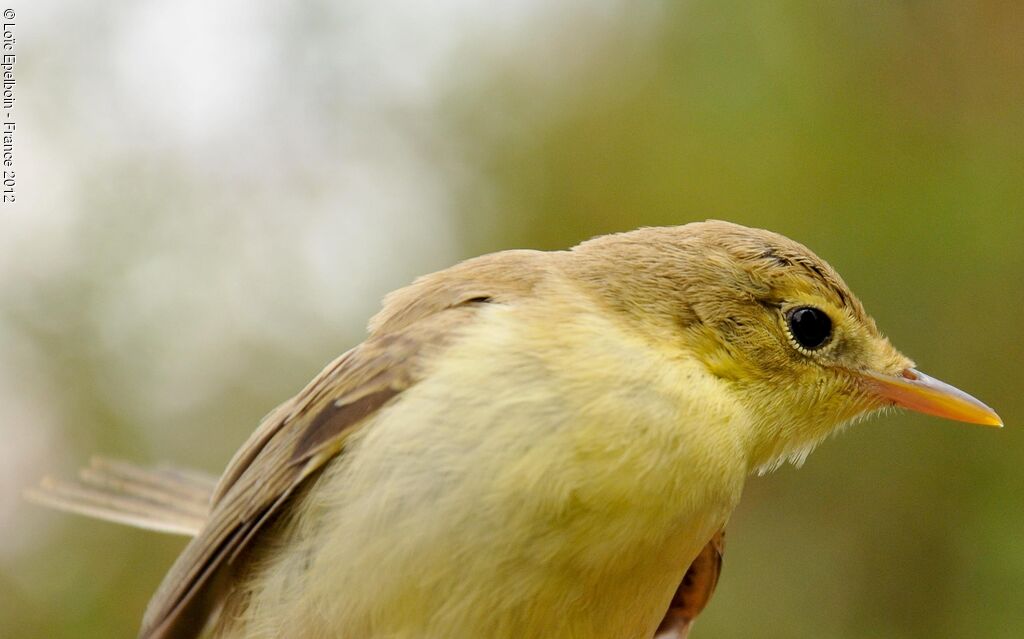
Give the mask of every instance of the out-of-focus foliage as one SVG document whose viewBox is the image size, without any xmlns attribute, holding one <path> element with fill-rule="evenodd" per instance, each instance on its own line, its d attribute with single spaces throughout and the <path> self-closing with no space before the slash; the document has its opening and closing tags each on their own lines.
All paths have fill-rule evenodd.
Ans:
<svg viewBox="0 0 1024 639">
<path fill-rule="evenodd" d="M 22 503 L 16 493 L 46 471 L 69 474 L 95 452 L 145 461 L 170 460 L 218 471 L 263 415 L 359 337 L 380 295 L 417 275 L 480 252 L 516 247 L 561 248 L 599 233 L 716 217 L 776 230 L 805 243 L 838 268 L 894 342 L 926 371 L 976 394 L 998 409 L 1008 427 L 998 432 L 910 415 L 888 416 L 857 426 L 812 455 L 805 468 L 754 479 L 730 527 L 723 580 L 693 637 L 1014 638 L 1024 635 L 1024 494 L 1021 368 L 1024 352 L 1024 7 L 1012 2 L 836 2 L 524 3 L 514 10 L 468 0 L 439 3 L 225 3 L 125 3 L 91 7 L 54 0 L 19 7 L 19 205 L 0 209 L 0 437 L 0 637 L 128 637 L 181 540 L 42 511 Z"/>
</svg>

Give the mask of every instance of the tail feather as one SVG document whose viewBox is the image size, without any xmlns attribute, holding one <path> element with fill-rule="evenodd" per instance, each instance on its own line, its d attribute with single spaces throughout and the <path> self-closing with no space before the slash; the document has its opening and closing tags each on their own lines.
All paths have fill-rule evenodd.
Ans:
<svg viewBox="0 0 1024 639">
<path fill-rule="evenodd" d="M 199 471 L 180 469 L 165 465 L 147 468 L 121 461 L 95 457 L 86 468 L 81 469 L 78 483 L 44 477 L 39 486 L 26 491 L 25 496 L 31 501 L 57 509 L 155 531 L 191 536 L 195 536 L 206 522 L 210 501 L 217 479 Z"/>
</svg>

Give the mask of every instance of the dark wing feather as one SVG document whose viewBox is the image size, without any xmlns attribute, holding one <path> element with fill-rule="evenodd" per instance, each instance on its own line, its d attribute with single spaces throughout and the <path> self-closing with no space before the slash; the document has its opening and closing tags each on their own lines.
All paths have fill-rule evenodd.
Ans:
<svg viewBox="0 0 1024 639">
<path fill-rule="evenodd" d="M 304 391 L 269 414 L 248 442 L 233 459 L 219 485 L 208 522 L 175 563 L 149 605 L 140 636 L 145 639 L 197 637 L 222 600 L 227 587 L 225 567 L 249 547 L 263 523 L 278 514 L 302 483 L 342 450 L 348 437 L 366 422 L 366 418 L 417 381 L 425 352 L 443 347 L 456 330 L 474 314 L 473 305 L 465 305 L 429 317 L 399 333 L 372 338 L 333 361 Z"/>
<path fill-rule="evenodd" d="M 694 620 L 702 611 L 709 601 L 715 589 L 721 572 L 725 533 L 724 528 L 711 539 L 692 562 L 674 596 L 665 617 L 658 629 L 654 639 L 685 639 Z"/>
<path fill-rule="evenodd" d="M 210 515 L 205 527 L 183 551 L 149 604 L 140 633 L 140 639 L 185 639 L 199 636 L 232 588 L 229 566 L 257 543 L 262 524 L 288 510 L 291 498 L 311 476 L 342 451 L 349 436 L 368 422 L 368 418 L 425 375 L 424 366 L 457 335 L 485 303 L 510 303 L 530 295 L 536 283 L 547 275 L 548 254 L 532 251 L 508 251 L 470 260 L 447 270 L 421 278 L 413 284 L 388 295 L 381 312 L 371 321 L 369 339 L 332 362 L 300 393 L 271 412 L 229 463 L 212 498 Z"/>
</svg>

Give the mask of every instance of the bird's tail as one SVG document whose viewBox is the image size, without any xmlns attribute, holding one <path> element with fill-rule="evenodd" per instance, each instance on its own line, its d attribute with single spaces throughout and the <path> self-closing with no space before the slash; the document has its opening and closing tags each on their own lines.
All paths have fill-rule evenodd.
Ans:
<svg viewBox="0 0 1024 639">
<path fill-rule="evenodd" d="M 195 536 L 205 523 L 209 510 L 210 501 L 217 481 L 215 477 L 199 471 L 180 469 L 164 465 L 148 468 L 121 461 L 94 457 L 88 467 L 80 469 L 78 481 L 62 481 L 46 476 L 38 486 L 27 490 L 24 496 L 31 501 L 57 509 L 159 532 Z"/>
</svg>

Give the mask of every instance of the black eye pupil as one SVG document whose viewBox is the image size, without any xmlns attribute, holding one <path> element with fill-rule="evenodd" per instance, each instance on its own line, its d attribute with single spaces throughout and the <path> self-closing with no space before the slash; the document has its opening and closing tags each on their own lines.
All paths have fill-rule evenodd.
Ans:
<svg viewBox="0 0 1024 639">
<path fill-rule="evenodd" d="M 800 307 L 789 312 L 787 318 L 791 334 L 798 344 L 804 348 L 811 350 L 818 348 L 824 344 L 831 335 L 832 323 L 828 315 L 819 309 L 812 307 Z"/>
</svg>

